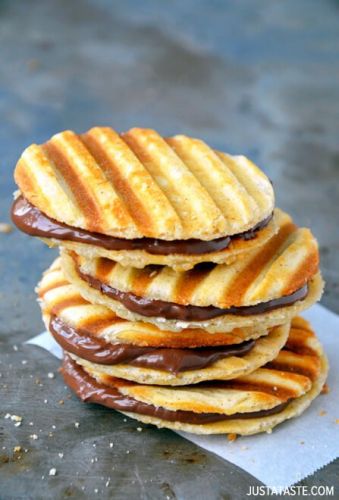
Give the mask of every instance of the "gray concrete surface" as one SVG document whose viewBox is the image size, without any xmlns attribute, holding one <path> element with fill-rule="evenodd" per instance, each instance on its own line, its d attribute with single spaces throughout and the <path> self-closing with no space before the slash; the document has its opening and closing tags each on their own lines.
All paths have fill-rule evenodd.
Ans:
<svg viewBox="0 0 339 500">
<path fill-rule="evenodd" d="M 339 233 L 337 228 L 339 197 L 339 152 L 338 139 L 339 117 L 339 5 L 337 1 L 289 0 L 274 3 L 270 0 L 216 1 L 191 0 L 166 2 L 148 1 L 111 2 L 107 0 L 14 1 L 2 0 L 0 6 L 0 146 L 1 150 L 0 221 L 6 223 L 13 189 L 12 171 L 19 154 L 29 143 L 45 141 L 51 134 L 66 128 L 83 131 L 95 124 L 109 124 L 122 131 L 134 125 L 155 127 L 164 134 L 183 132 L 203 138 L 215 146 L 233 153 L 242 152 L 262 166 L 274 182 L 279 205 L 292 213 L 298 223 L 310 225 L 320 242 L 323 272 L 328 285 L 322 303 L 339 313 Z M 169 431 L 158 431 L 147 425 L 138 433 L 136 423 L 104 409 L 83 405 L 69 395 L 57 373 L 58 361 L 39 348 L 22 345 L 24 341 L 43 329 L 33 289 L 42 271 L 52 261 L 53 253 L 40 242 L 15 232 L 0 235 L 0 413 L 0 499 L 104 498 L 185 499 L 243 499 L 250 485 L 260 484 L 243 471 L 198 448 Z M 339 495 L 338 463 L 332 463 L 301 484 L 336 484 Z M 23 416 L 21 427 L 3 417 L 7 412 Z M 58 469 L 55 477 L 47 476 L 51 467 Z M 13 454 L 13 446 L 29 450 Z M 47 377 L 48 371 L 56 374 L 54 380 Z"/>
</svg>

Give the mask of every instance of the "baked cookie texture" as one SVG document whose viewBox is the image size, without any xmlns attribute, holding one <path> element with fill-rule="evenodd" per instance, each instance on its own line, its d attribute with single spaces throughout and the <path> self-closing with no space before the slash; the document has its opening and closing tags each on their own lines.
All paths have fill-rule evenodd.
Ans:
<svg viewBox="0 0 339 500">
<path fill-rule="evenodd" d="M 57 258 L 44 273 L 42 278 L 36 289 L 43 316 L 47 321 L 53 314 L 72 327 L 86 329 L 89 335 L 101 338 L 110 343 L 125 343 L 143 347 L 193 348 L 234 345 L 267 335 L 269 331 L 260 324 L 255 328 L 239 328 L 226 332 L 216 332 L 212 335 L 204 329 L 184 329 L 178 332 L 163 330 L 152 324 L 139 321 L 129 321 L 118 316 L 109 308 L 86 300 L 80 293 L 78 289 L 67 280 L 61 266 L 61 259 Z"/>
<path fill-rule="evenodd" d="M 160 329 L 178 332 L 186 328 L 200 328 L 210 333 L 225 332 L 229 332 L 237 328 L 252 328 L 256 330 L 259 328 L 269 328 L 289 322 L 295 316 L 315 303 L 321 296 L 323 289 L 323 281 L 319 271 L 308 281 L 308 287 L 306 296 L 302 300 L 298 300 L 291 305 L 277 308 L 269 311 L 258 314 L 241 315 L 235 314 L 223 314 L 211 319 L 202 321 L 196 320 L 186 321 L 155 316 L 145 316 L 127 309 L 123 303 L 113 299 L 109 296 L 93 287 L 84 279 L 80 276 L 74 259 L 68 254 L 62 253 L 62 266 L 66 277 L 77 289 L 82 296 L 90 302 L 102 305 L 112 310 L 119 316 L 131 321 L 141 321 L 155 325 Z M 215 285 L 211 280 L 210 285 L 211 294 L 213 297 L 213 287 L 217 290 L 217 284 Z"/>
<path fill-rule="evenodd" d="M 115 289 L 149 299 L 159 300 L 184 305 L 192 305 L 204 307 L 212 305 L 219 308 L 249 306 L 273 300 L 293 293 L 305 285 L 317 273 L 319 265 L 318 243 L 309 229 L 296 227 L 290 216 L 278 209 L 276 215 L 278 231 L 266 244 L 253 250 L 230 265 L 201 265 L 188 272 L 178 272 L 167 266 L 148 266 L 142 269 L 124 266 L 108 259 L 96 258 L 89 258 L 74 253 L 70 254 L 79 272 L 94 278 Z M 66 252 L 61 252 L 66 271 L 71 264 Z"/>
<path fill-rule="evenodd" d="M 170 373 L 163 370 L 138 367 L 128 364 L 100 365 L 74 355 L 77 363 L 85 367 L 93 368 L 100 373 L 148 384 L 181 385 L 194 384 L 205 380 L 230 379 L 251 372 L 276 357 L 286 341 L 289 333 L 289 323 L 271 329 L 251 330 L 246 331 L 240 329 L 225 335 L 217 333 L 213 335 L 203 331 L 184 331 L 179 333 L 165 332 L 152 325 L 147 325 L 141 322 L 132 322 L 119 318 L 110 310 L 102 306 L 94 305 L 84 300 L 75 287 L 67 282 L 60 266 L 59 258 L 44 275 L 37 289 L 45 327 L 49 330 L 51 317 L 56 317 L 66 324 L 78 330 L 82 336 L 87 335 L 95 339 L 100 338 L 109 344 L 130 344 L 134 346 L 148 347 L 189 348 L 235 345 L 251 339 L 256 339 L 254 346 L 248 353 L 241 357 L 235 355 L 217 361 L 203 369 L 186 370 L 179 373 Z"/>
<path fill-rule="evenodd" d="M 188 411 L 199 414 L 206 414 L 210 413 L 224 415 L 227 420 L 199 425 L 176 421 L 169 421 L 130 412 L 124 413 L 143 422 L 152 423 L 158 426 L 202 434 L 223 433 L 234 433 L 243 435 L 272 430 L 274 426 L 303 412 L 320 392 L 326 379 L 328 368 L 328 363 L 320 344 L 308 323 L 301 318 L 295 318 L 292 323 L 287 343 L 274 360 L 249 374 L 227 381 L 208 382 L 194 386 L 172 387 L 138 384 L 98 372 L 96 367 L 82 363 L 85 372 L 101 384 L 101 386 L 114 387 L 122 394 L 141 402 L 172 411 Z M 272 415 L 251 418 L 250 413 L 279 407 L 283 403 L 288 403 L 283 409 Z"/>
<path fill-rule="evenodd" d="M 107 127 L 96 127 L 79 136 L 70 130 L 59 133 L 42 145 L 33 144 L 24 151 L 16 166 L 14 176 L 23 196 L 46 215 L 62 223 L 90 231 L 127 239 L 147 237 L 168 240 L 184 240 L 188 239 L 211 240 L 221 237 L 241 233 L 252 228 L 271 214 L 274 207 L 274 195 L 272 185 L 264 173 L 248 159 L 242 156 L 231 156 L 215 151 L 202 141 L 182 135 L 164 139 L 155 130 L 135 128 L 121 135 Z"/>
<path fill-rule="evenodd" d="M 156 265 L 167 266 L 179 271 L 183 271 L 191 269 L 196 265 L 201 263 L 210 262 L 218 264 L 229 264 L 240 258 L 248 252 L 255 248 L 263 245 L 277 232 L 277 226 L 274 214 L 273 217 L 268 224 L 257 232 L 254 238 L 250 239 L 235 238 L 231 240 L 230 244 L 224 250 L 216 251 L 199 254 L 191 254 L 175 252 L 167 255 L 156 254 L 152 254 L 144 250 L 128 250 L 124 249 L 116 250 L 106 249 L 96 245 L 66 240 L 58 240 L 54 238 L 40 238 L 50 247 L 54 247 L 59 246 L 82 255 L 90 259 L 101 257 L 117 262 L 126 267 L 131 266 L 137 268 L 142 268 L 148 265 Z"/>
<path fill-rule="evenodd" d="M 135 128 L 121 134 L 108 127 L 94 127 L 85 133 L 77 134 L 68 130 L 55 135 L 44 144 L 28 146 L 16 165 L 14 176 L 19 189 L 12 207 L 12 219 L 19 229 L 44 241 L 48 246 L 60 246 L 60 255 L 45 273 L 36 289 L 45 326 L 64 350 L 62 373 L 66 382 L 82 401 L 102 404 L 140 421 L 161 427 L 201 434 L 230 434 L 248 435 L 271 430 L 275 425 L 301 414 L 321 391 L 327 377 L 328 363 L 322 347 L 308 322 L 297 315 L 320 299 L 323 289 L 317 242 L 309 229 L 297 227 L 289 215 L 276 208 L 272 184 L 265 174 L 245 156 L 233 156 L 214 150 L 203 141 L 183 135 L 164 138 L 154 130 Z"/>
</svg>

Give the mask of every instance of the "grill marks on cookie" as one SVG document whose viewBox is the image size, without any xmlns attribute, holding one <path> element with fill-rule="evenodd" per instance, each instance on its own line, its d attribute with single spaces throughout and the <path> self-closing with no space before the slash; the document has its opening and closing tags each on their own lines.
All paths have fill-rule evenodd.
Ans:
<svg viewBox="0 0 339 500">
<path fill-rule="evenodd" d="M 319 264 L 317 243 L 309 230 L 295 226 L 288 215 L 277 209 L 275 217 L 280 231 L 256 251 L 251 252 L 229 265 L 218 265 L 207 263 L 198 265 L 190 271 L 178 272 L 168 267 L 147 266 L 141 270 L 131 267 L 127 267 L 99 258 L 88 259 L 82 256 L 73 256 L 78 269 L 121 291 L 130 292 L 138 296 L 186 305 L 191 304 L 199 306 L 213 305 L 222 308 L 236 306 L 253 305 L 291 294 L 303 286 L 316 274 Z"/>
<path fill-rule="evenodd" d="M 285 346 L 274 360 L 251 374 L 229 381 L 222 383 L 222 387 L 228 388 L 233 390 L 252 391 L 273 395 L 283 402 L 291 398 L 296 398 L 308 390 L 319 375 L 321 370 L 320 347 L 315 335 L 311 330 L 308 322 L 299 317 L 292 319 L 291 327 L 288 340 Z"/>
<path fill-rule="evenodd" d="M 166 141 L 173 149 L 184 165 L 188 167 L 194 176 L 209 194 L 219 209 L 221 213 L 227 213 L 231 219 L 241 218 L 246 223 L 249 212 L 258 210 L 258 205 L 252 190 L 247 190 L 232 171 L 229 167 L 229 163 L 233 165 L 235 160 L 230 156 L 228 164 L 222 161 L 215 152 L 202 141 L 181 135 L 172 138 L 168 138 Z M 214 189 L 219 184 L 219 190 Z"/>
<path fill-rule="evenodd" d="M 131 322 L 116 316 L 114 312 L 103 306 L 96 304 L 92 304 L 84 300 L 74 286 L 65 279 L 61 267 L 60 257 L 58 258 L 44 275 L 36 290 L 41 304 L 43 315 L 55 314 L 76 328 L 85 329 L 88 333 L 99 337 L 106 335 L 109 329 L 113 341 L 120 341 L 142 346 L 169 347 L 177 348 L 184 347 L 196 347 L 238 344 L 248 339 L 249 335 L 248 331 L 238 328 L 231 332 L 210 334 L 201 329 L 186 329 L 179 333 L 160 330 L 154 325 L 138 322 Z M 256 334 L 251 333 L 253 338 L 259 336 L 260 332 Z M 105 273 L 107 270 L 104 265 L 101 272 Z M 267 334 L 264 330 L 261 334 Z"/>
<path fill-rule="evenodd" d="M 203 142 L 183 136 L 176 136 L 166 140 L 153 130 L 135 128 L 122 135 L 107 127 L 96 127 L 81 135 L 68 131 L 57 134 L 41 146 L 33 145 L 26 149 L 17 165 L 15 178 L 24 195 L 41 210 L 54 219 L 95 232 L 130 238 L 147 237 L 170 239 L 184 239 L 188 238 L 211 239 L 228 234 L 234 234 L 250 228 L 269 215 L 273 208 L 273 190 L 266 176 L 243 157 L 227 157 L 227 163 Z M 245 167 L 253 178 L 249 183 L 242 172 Z"/>
<path fill-rule="evenodd" d="M 271 408 L 283 403 L 301 396 L 310 390 L 314 381 L 321 375 L 321 348 L 314 334 L 310 331 L 309 324 L 300 318 L 296 318 L 296 323 L 304 322 L 304 328 L 297 327 L 298 332 L 296 334 L 293 321 L 290 333 L 290 343 L 295 344 L 295 334 L 300 345 L 303 331 L 305 346 L 312 342 L 314 347 L 313 356 L 301 355 L 288 350 L 282 349 L 275 362 L 269 363 L 249 374 L 229 381 L 219 381 L 205 382 L 188 386 L 179 386 L 172 388 L 139 384 L 135 382 L 124 383 L 124 381 L 100 372 L 95 366 L 89 363 L 85 363 L 85 369 L 93 376 L 106 385 L 116 385 L 120 391 L 137 399 L 170 409 L 188 410 L 198 412 L 214 412 L 230 414 L 238 412 L 245 412 Z M 284 364 L 280 364 L 280 359 L 284 359 Z"/>
</svg>

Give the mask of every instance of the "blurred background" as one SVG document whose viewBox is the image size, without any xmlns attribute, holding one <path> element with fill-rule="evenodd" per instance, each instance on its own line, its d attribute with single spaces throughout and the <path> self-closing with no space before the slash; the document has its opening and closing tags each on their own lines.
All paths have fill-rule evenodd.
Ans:
<svg viewBox="0 0 339 500">
<path fill-rule="evenodd" d="M 278 205 L 292 214 L 298 224 L 310 226 L 320 242 L 323 272 L 328 285 L 322 303 L 339 313 L 339 141 L 339 2 L 335 0 L 217 0 L 125 1 L 99 0 L 0 0 L 0 223 L 10 223 L 9 212 L 14 186 L 12 178 L 14 166 L 23 149 L 32 143 L 43 143 L 53 134 L 65 129 L 81 132 L 95 125 L 109 125 L 121 132 L 134 126 L 155 128 L 163 135 L 183 133 L 201 138 L 213 146 L 231 153 L 242 153 L 254 160 L 271 178 L 275 187 Z M 42 330 L 42 325 L 33 289 L 43 270 L 53 260 L 53 253 L 39 241 L 14 231 L 0 234 L 0 345 L 4 364 L 14 354 L 12 344 L 18 344 Z M 203 469 L 208 462 L 208 471 L 233 490 L 245 477 L 232 466 L 232 481 L 227 481 L 224 462 L 205 456 L 200 470 L 196 459 L 186 463 L 184 472 L 172 465 L 173 482 L 204 488 L 209 484 Z M 162 449 L 167 438 L 180 454 L 194 446 L 167 431 L 155 432 L 141 445 L 148 458 L 142 466 L 151 468 L 150 478 L 156 469 L 148 450 Z M 20 387 L 12 390 L 12 402 L 25 400 L 34 414 L 35 404 L 25 383 L 30 363 L 26 368 L 14 360 L 12 378 L 20 377 Z M 22 356 L 34 360 L 35 368 L 29 377 L 50 370 L 50 365 L 57 362 L 41 351 L 28 347 Z M 37 441 L 34 471 L 43 475 L 42 464 L 49 460 L 47 439 Z M 123 460 L 117 470 L 123 492 L 126 470 Z M 126 425 L 121 418 L 109 415 L 110 421 L 125 432 Z M 35 488 L 35 475 L 26 476 L 22 488 Z M 6 469 L 14 471 L 8 483 L 16 490 L 18 469 Z M 50 413 L 41 412 L 41 427 Z M 81 443 L 74 450 L 85 453 Z M 81 411 L 74 400 L 74 413 Z M 61 391 L 63 385 L 55 383 L 54 388 Z M 71 428 L 65 439 L 74 434 Z M 87 419 L 89 411 L 81 409 Z"/>
</svg>

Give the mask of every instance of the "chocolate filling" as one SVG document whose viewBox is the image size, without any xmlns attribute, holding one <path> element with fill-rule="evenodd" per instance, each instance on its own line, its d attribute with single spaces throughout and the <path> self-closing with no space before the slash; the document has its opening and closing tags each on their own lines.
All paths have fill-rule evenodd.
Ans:
<svg viewBox="0 0 339 500">
<path fill-rule="evenodd" d="M 175 421 L 197 425 L 202 424 L 207 424 L 220 421 L 239 419 L 247 419 L 263 417 L 278 413 L 285 409 L 289 402 L 283 403 L 269 410 L 265 410 L 246 413 L 236 413 L 232 415 L 225 415 L 214 413 L 196 413 L 189 411 L 178 410 L 174 411 L 142 402 L 138 401 L 131 397 L 123 395 L 117 388 L 110 387 L 100 383 L 95 379 L 86 373 L 85 370 L 72 360 L 69 356 L 65 355 L 62 366 L 61 372 L 67 385 L 71 388 L 82 401 L 100 404 L 104 406 L 124 412 L 128 412 L 145 415 L 168 421 L 175 422 Z"/>
<path fill-rule="evenodd" d="M 161 255 L 180 254 L 203 254 L 223 250 L 227 248 L 232 240 L 239 238 L 246 240 L 254 238 L 259 230 L 263 229 L 269 223 L 273 216 L 272 214 L 249 230 L 239 234 L 220 238 L 210 241 L 204 241 L 195 239 L 166 241 L 152 238 L 142 238 L 130 240 L 106 235 L 99 233 L 92 232 L 79 228 L 72 227 L 52 219 L 42 212 L 21 195 L 13 203 L 11 214 L 13 223 L 22 231 L 32 236 L 36 236 L 44 238 L 52 238 L 60 240 L 65 240 L 95 245 L 110 250 L 144 250 L 151 254 Z"/>
<path fill-rule="evenodd" d="M 122 303 L 128 310 L 147 317 L 160 317 L 168 319 L 174 319 L 182 321 L 202 321 L 207 320 L 224 315 L 232 315 L 245 316 L 265 313 L 278 308 L 292 305 L 297 301 L 305 299 L 308 293 L 308 285 L 304 286 L 293 293 L 276 299 L 250 306 L 244 306 L 225 308 L 220 308 L 212 306 L 204 306 L 182 305 L 174 303 L 137 296 L 130 292 L 124 292 L 116 289 L 87 274 L 83 273 L 77 268 L 78 275 L 91 286 L 109 297 Z"/>
<path fill-rule="evenodd" d="M 117 344 L 107 343 L 104 339 L 91 336 L 88 332 L 82 329 L 76 329 L 65 323 L 59 318 L 51 315 L 49 329 L 55 339 L 65 350 L 91 362 L 106 365 L 112 365 L 122 363 L 135 366 L 160 370 L 176 374 L 182 371 L 203 369 L 221 359 L 232 356 L 241 357 L 251 351 L 255 344 L 254 340 L 247 341 L 237 345 L 201 348 L 160 348 L 135 346 L 128 344 Z"/>
</svg>

